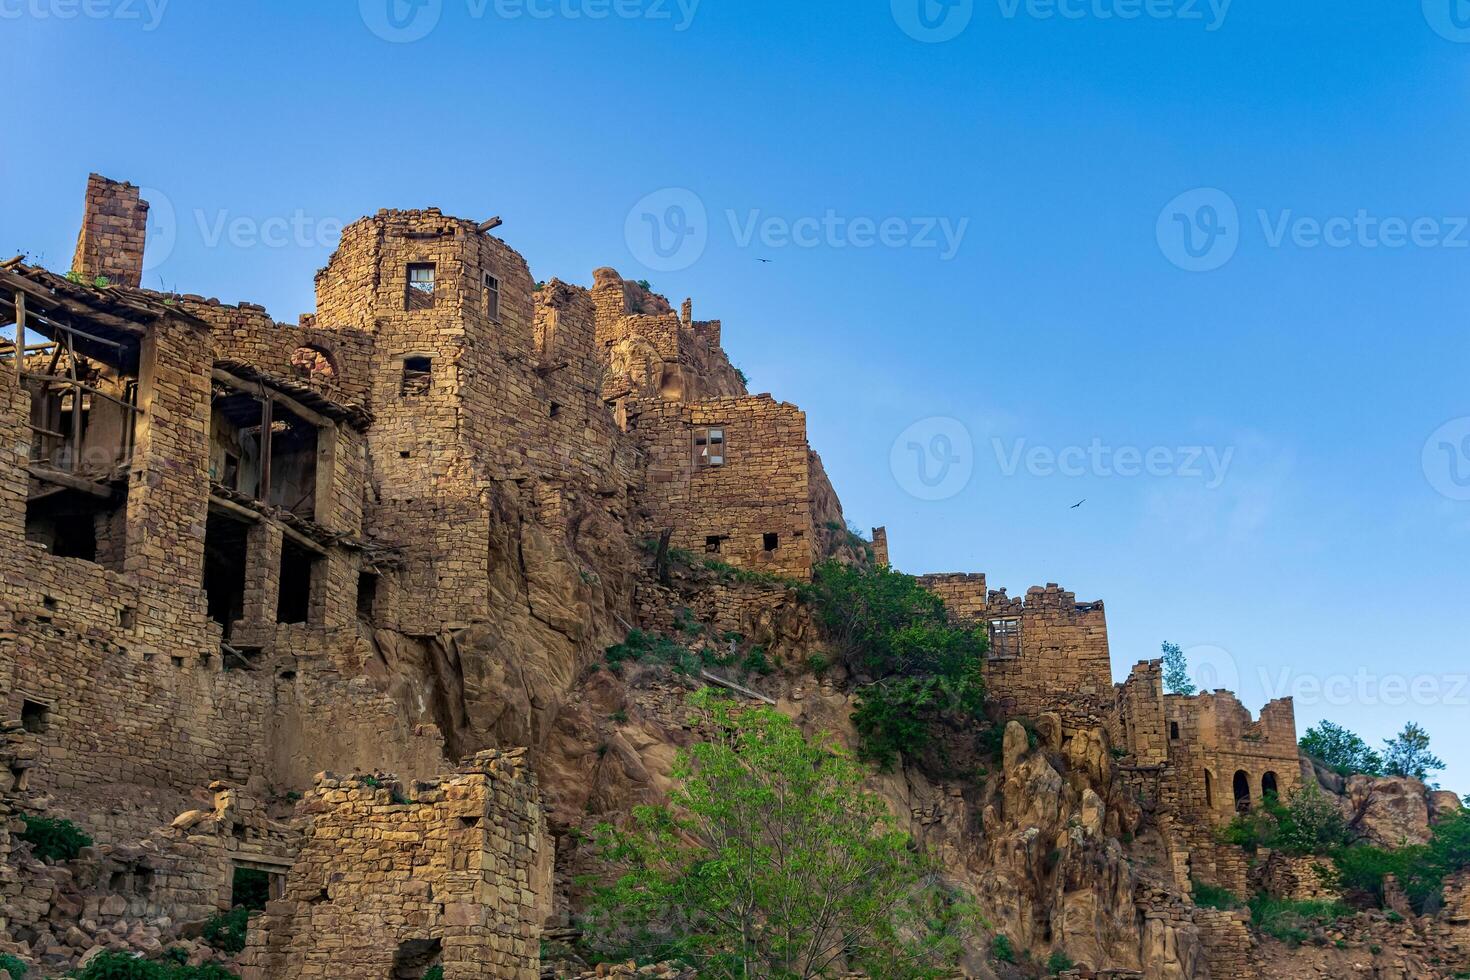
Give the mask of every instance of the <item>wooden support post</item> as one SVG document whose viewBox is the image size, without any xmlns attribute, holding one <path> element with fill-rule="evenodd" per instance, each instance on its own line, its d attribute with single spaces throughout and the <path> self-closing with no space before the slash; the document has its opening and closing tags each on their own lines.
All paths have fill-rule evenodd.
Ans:
<svg viewBox="0 0 1470 980">
<path fill-rule="evenodd" d="M 24 370 L 26 337 L 26 297 L 23 292 L 18 291 L 14 292 L 14 303 L 16 318 L 16 371 L 17 381 L 20 381 Z"/>
<path fill-rule="evenodd" d="M 77 358 L 72 335 L 67 333 L 68 373 L 71 385 L 72 399 L 72 413 L 70 421 L 72 451 L 70 462 L 70 470 L 74 473 L 79 472 L 81 468 L 82 442 L 82 419 L 83 385 L 77 374 Z"/>
<path fill-rule="evenodd" d="M 268 505 L 270 500 L 271 472 L 271 452 L 273 417 L 273 400 L 266 395 L 263 385 L 261 388 L 261 416 L 262 422 L 260 440 L 260 477 L 257 498 L 261 503 Z"/>
</svg>

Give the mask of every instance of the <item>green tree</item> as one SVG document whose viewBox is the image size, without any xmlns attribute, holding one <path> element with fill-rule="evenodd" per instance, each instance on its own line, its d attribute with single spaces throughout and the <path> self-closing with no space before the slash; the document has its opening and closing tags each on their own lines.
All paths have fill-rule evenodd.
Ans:
<svg viewBox="0 0 1470 980">
<path fill-rule="evenodd" d="M 809 596 L 836 655 L 858 683 L 858 706 L 852 717 L 861 739 L 860 756 L 889 769 L 899 756 L 919 753 L 943 725 L 955 730 L 972 729 L 984 716 L 984 689 L 981 668 L 989 637 L 986 628 L 951 622 L 941 598 L 920 586 L 917 579 L 886 567 L 860 567 L 829 561 L 817 567 Z"/>
<path fill-rule="evenodd" d="M 1385 741 L 1384 766 L 1390 775 L 1412 778 L 1427 782 L 1430 775 L 1445 769 L 1444 763 L 1430 751 L 1430 737 L 1427 732 L 1414 722 L 1409 722 L 1397 737 Z"/>
<path fill-rule="evenodd" d="M 1300 741 L 1299 745 L 1302 752 L 1326 765 L 1340 775 L 1347 776 L 1357 774 L 1376 776 L 1383 774 L 1383 759 L 1364 740 L 1351 731 L 1325 719 L 1316 726 L 1309 728 Z"/>
<path fill-rule="evenodd" d="M 1293 855 L 1326 855 L 1349 843 L 1350 833 L 1346 819 L 1336 803 L 1325 795 L 1315 782 L 1306 782 L 1285 806 L 1268 796 L 1265 805 L 1275 822 L 1275 828 L 1268 841 L 1269 846 Z"/>
<path fill-rule="evenodd" d="M 1197 693 L 1197 688 L 1190 678 L 1188 672 L 1188 661 L 1181 647 L 1174 643 L 1165 641 L 1162 645 L 1164 672 L 1164 684 L 1167 693 L 1180 695 L 1191 696 Z"/>
<path fill-rule="evenodd" d="M 595 891 L 584 926 L 596 946 L 612 955 L 683 959 L 709 978 L 814 978 L 851 966 L 878 976 L 901 978 L 935 977 L 959 958 L 959 937 L 980 925 L 969 906 L 955 901 L 937 884 L 934 869 L 896 825 L 878 796 L 862 791 L 863 769 L 825 740 L 808 740 L 793 722 L 768 707 L 739 712 L 706 690 L 694 697 L 714 737 L 680 754 L 674 768 L 675 786 L 667 805 L 638 807 L 628 828 L 599 827 L 594 840 L 618 877 Z"/>
</svg>

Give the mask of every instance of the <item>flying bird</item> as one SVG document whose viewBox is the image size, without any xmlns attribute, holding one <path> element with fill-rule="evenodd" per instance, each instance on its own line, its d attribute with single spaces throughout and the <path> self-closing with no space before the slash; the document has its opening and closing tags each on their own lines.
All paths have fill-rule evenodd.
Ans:
<svg viewBox="0 0 1470 980">
<path fill-rule="evenodd" d="M 757 258 L 760 263 L 770 264 L 773 260 L 766 258 Z"/>
<path fill-rule="evenodd" d="M 1086 503 L 1086 497 L 1084 499 L 1073 505 L 1070 509 L 1078 509 Z"/>
</svg>

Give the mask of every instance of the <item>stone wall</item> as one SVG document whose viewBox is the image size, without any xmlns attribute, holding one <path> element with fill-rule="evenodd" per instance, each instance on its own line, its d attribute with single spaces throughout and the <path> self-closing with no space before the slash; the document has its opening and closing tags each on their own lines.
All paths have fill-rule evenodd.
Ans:
<svg viewBox="0 0 1470 980">
<path fill-rule="evenodd" d="M 342 978 L 421 977 L 429 967 L 442 964 L 447 980 L 487 976 L 516 980 L 538 979 L 540 929 L 550 911 L 552 853 L 534 776 L 525 768 L 523 751 L 480 753 L 451 777 L 403 788 L 390 776 L 338 778 L 324 773 L 301 807 L 309 817 L 303 848 L 287 879 L 284 898 L 272 902 L 250 932 L 243 972 L 244 980 L 269 980 L 285 976 Z"/>
<path fill-rule="evenodd" d="M 1057 712 L 1070 727 L 1111 726 L 1115 702 L 1103 603 L 1077 603 L 1074 595 L 1053 584 L 1029 589 L 1024 597 L 1010 598 L 1004 590 L 987 590 L 984 574 L 938 574 L 921 576 L 919 582 L 942 598 L 951 615 L 962 621 L 983 622 L 990 628 L 991 644 L 984 669 L 989 698 L 1003 718 L 1033 718 L 1045 712 Z"/>
<path fill-rule="evenodd" d="M 763 396 L 696 402 L 639 401 L 629 414 L 629 429 L 647 453 L 647 486 L 642 499 L 649 516 L 643 523 L 645 534 L 655 538 L 662 529 L 673 529 L 672 544 L 700 556 L 744 568 L 797 578 L 808 577 L 818 556 L 819 544 L 812 512 L 811 465 L 804 414 L 794 406 Z M 713 429 L 723 432 L 723 465 L 702 465 L 696 440 Z"/>
<path fill-rule="evenodd" d="M 83 221 L 71 269 L 90 280 L 100 276 L 120 285 L 138 287 L 142 276 L 148 204 L 140 200 L 140 190 L 133 185 L 110 180 L 97 174 L 91 174 L 88 180 Z"/>
</svg>

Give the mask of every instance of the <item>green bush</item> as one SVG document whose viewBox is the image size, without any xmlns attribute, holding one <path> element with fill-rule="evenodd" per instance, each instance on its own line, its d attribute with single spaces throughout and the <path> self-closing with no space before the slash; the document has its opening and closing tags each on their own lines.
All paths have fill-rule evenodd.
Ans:
<svg viewBox="0 0 1470 980">
<path fill-rule="evenodd" d="M 1015 951 L 1013 945 L 1008 936 L 1001 934 L 997 934 L 992 938 L 991 949 L 991 956 L 999 962 L 1010 963 L 1015 963 Z"/>
<path fill-rule="evenodd" d="M 1274 794 L 1268 794 L 1258 810 L 1236 816 L 1231 822 L 1217 832 L 1217 837 L 1223 842 L 1241 847 L 1252 852 L 1263 846 L 1295 856 L 1328 855 L 1347 844 L 1351 836 L 1345 819 L 1335 804 L 1314 783 L 1306 783 L 1288 804 L 1282 804 Z"/>
<path fill-rule="evenodd" d="M 1430 910 L 1441 897 L 1445 878 L 1470 866 L 1470 814 L 1461 811 L 1434 824 L 1429 844 L 1390 848 L 1360 845 L 1338 849 L 1333 855 L 1336 886 L 1344 890 L 1364 893 L 1379 905 L 1383 901 L 1385 876 L 1392 874 L 1397 878 L 1414 908 L 1421 912 Z"/>
<path fill-rule="evenodd" d="M 423 980 L 444 980 L 444 967 L 441 965 L 434 965 L 427 970 L 423 976 Z"/>
<path fill-rule="evenodd" d="M 217 964 L 208 963 L 193 967 L 174 961 L 153 961 L 118 952 L 104 952 L 93 958 L 86 966 L 67 975 L 75 980 L 238 980 L 237 976 Z"/>
<path fill-rule="evenodd" d="M 1241 903 L 1239 899 L 1227 889 L 1194 879 L 1193 884 L 1193 899 L 1196 906 L 1203 908 L 1210 908 L 1228 911 L 1239 907 Z"/>
<path fill-rule="evenodd" d="M 1292 946 L 1299 945 L 1308 938 L 1312 929 L 1328 926 L 1339 919 L 1352 914 L 1351 910 L 1341 902 L 1323 901 L 1305 901 L 1271 898 L 1263 893 L 1255 896 L 1250 903 L 1252 923 L 1263 934 L 1276 938 Z"/>
<path fill-rule="evenodd" d="M 1063 951 L 1058 950 L 1052 952 L 1047 961 L 1047 970 L 1049 974 L 1058 974 L 1073 969 L 1075 965 L 1074 961 Z"/>
<path fill-rule="evenodd" d="M 41 859 L 53 861 L 66 861 L 75 859 L 82 848 L 92 846 L 93 840 L 75 824 L 68 820 L 24 815 L 25 830 L 20 834 L 21 839 L 32 844 L 35 856 Z"/>
<path fill-rule="evenodd" d="M 860 736 L 860 755 L 889 769 L 899 755 L 916 755 L 928 745 L 941 725 L 973 729 L 984 717 L 984 688 L 980 670 L 989 637 L 983 628 L 951 624 L 941 598 L 919 586 L 917 579 L 885 567 L 857 567 L 829 561 L 817 566 L 809 595 L 819 620 L 838 657 L 860 685 L 853 720 Z"/>
<path fill-rule="evenodd" d="M 216 949 L 229 954 L 239 953 L 244 949 L 249 918 L 253 911 L 243 904 L 232 909 L 227 913 L 217 913 L 206 922 L 202 932 L 203 939 Z"/>
<path fill-rule="evenodd" d="M 14 955 L 6 953 L 0 953 L 0 969 L 8 973 L 12 980 L 24 980 L 29 969 L 25 963 Z"/>
</svg>

